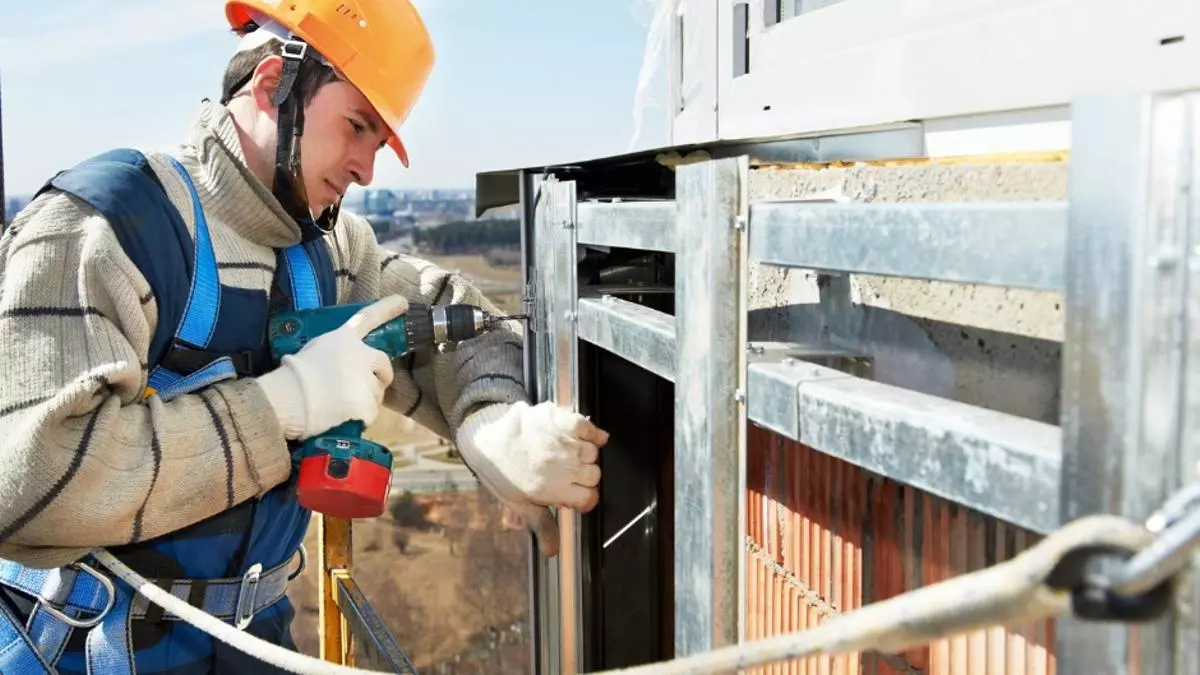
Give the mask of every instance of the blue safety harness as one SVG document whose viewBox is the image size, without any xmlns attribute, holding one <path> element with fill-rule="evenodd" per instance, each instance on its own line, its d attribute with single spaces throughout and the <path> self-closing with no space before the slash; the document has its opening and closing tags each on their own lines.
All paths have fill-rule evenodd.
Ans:
<svg viewBox="0 0 1200 675">
<path fill-rule="evenodd" d="M 336 299 L 335 272 L 324 240 L 311 227 L 302 243 L 278 251 L 271 294 L 223 285 L 201 202 L 184 167 L 171 159 L 190 191 L 195 225 L 194 239 L 142 153 L 123 148 L 99 155 L 53 177 L 42 190 L 57 188 L 84 200 L 107 218 L 123 248 L 149 282 L 159 311 L 158 328 L 150 345 L 147 394 L 167 400 L 237 376 L 254 376 L 270 367 L 266 328 L 271 311 L 319 307 Z M 0 675 L 68 673 L 109 674 L 272 672 L 271 667 L 216 640 L 146 600 L 123 581 L 111 577 L 89 556 L 62 569 L 34 569 L 0 558 Z M 287 582 L 299 572 L 292 561 L 301 548 L 311 513 L 296 502 L 294 477 L 257 500 L 252 499 L 200 523 L 154 539 L 109 549 L 115 556 L 174 595 L 265 640 L 293 648 L 289 626 L 294 613 L 285 595 Z"/>
</svg>

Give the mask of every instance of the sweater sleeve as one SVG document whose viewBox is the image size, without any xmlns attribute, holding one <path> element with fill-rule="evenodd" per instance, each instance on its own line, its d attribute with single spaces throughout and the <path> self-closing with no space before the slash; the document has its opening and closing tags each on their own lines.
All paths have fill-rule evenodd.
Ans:
<svg viewBox="0 0 1200 675">
<path fill-rule="evenodd" d="M 146 281 L 125 254 L 108 224 L 85 204 L 66 194 L 44 195 L 25 209 L 0 239 L 0 360 L 5 366 L 0 389 L 0 556 L 36 567 L 52 567 L 71 562 L 93 548 L 146 540 L 194 523 L 268 490 L 288 477 L 290 462 L 283 434 L 264 394 L 253 379 L 227 381 L 165 403 L 158 398 L 140 399 L 147 380 L 146 356 L 156 317 L 156 304 Z"/>
<path fill-rule="evenodd" d="M 422 350 L 397 361 L 396 375 L 385 399 L 387 406 L 448 439 L 453 439 L 466 416 L 488 406 L 528 400 L 524 382 L 523 326 L 517 321 L 507 321 L 494 331 L 444 351 Z M 468 303 L 499 314 L 494 304 L 464 277 L 420 258 L 387 250 L 379 244 L 369 224 L 357 215 L 343 213 L 338 242 L 334 246 L 338 251 L 339 278 L 346 280 L 345 302 L 362 302 L 393 294 L 403 295 L 412 303 L 423 303 L 429 306 Z"/>
</svg>

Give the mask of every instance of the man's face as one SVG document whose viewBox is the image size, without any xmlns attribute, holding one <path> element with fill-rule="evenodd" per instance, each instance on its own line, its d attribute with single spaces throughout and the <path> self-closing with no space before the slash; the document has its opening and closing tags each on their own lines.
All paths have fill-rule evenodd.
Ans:
<svg viewBox="0 0 1200 675">
<path fill-rule="evenodd" d="M 386 143 L 388 137 L 387 128 L 364 96 L 350 84 L 340 80 L 323 85 L 306 107 L 301 149 L 301 166 L 310 209 L 315 214 L 340 201 L 351 182 L 366 186 L 372 181 L 376 154 Z"/>
</svg>

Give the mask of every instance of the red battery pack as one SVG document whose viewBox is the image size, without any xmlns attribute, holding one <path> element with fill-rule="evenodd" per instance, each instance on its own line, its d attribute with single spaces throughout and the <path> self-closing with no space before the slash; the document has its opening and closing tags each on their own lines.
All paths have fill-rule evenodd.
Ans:
<svg viewBox="0 0 1200 675">
<path fill-rule="evenodd" d="M 380 516 L 385 510 L 390 489 L 391 469 L 366 459 L 352 457 L 348 459 L 336 458 L 328 454 L 323 453 L 306 457 L 300 461 L 297 487 L 298 499 L 301 505 L 313 511 L 338 518 L 368 518 Z"/>
</svg>

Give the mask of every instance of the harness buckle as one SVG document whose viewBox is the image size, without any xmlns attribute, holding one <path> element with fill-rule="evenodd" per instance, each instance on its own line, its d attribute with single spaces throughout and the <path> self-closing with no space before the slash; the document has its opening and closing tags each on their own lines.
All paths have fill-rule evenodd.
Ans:
<svg viewBox="0 0 1200 675">
<path fill-rule="evenodd" d="M 88 629 L 100 624 L 114 606 L 116 599 L 116 590 L 112 581 L 106 576 L 85 563 L 77 562 L 69 566 L 87 574 L 97 580 L 107 593 L 107 601 L 105 607 L 93 617 L 86 619 L 79 619 L 69 616 L 44 598 L 39 597 L 38 602 L 42 609 L 59 620 L 75 628 Z"/>
<path fill-rule="evenodd" d="M 254 563 L 243 575 L 238 594 L 234 617 L 235 626 L 240 630 L 244 629 L 253 619 L 256 613 L 255 603 L 258 586 L 263 570 L 262 563 Z"/>
</svg>

